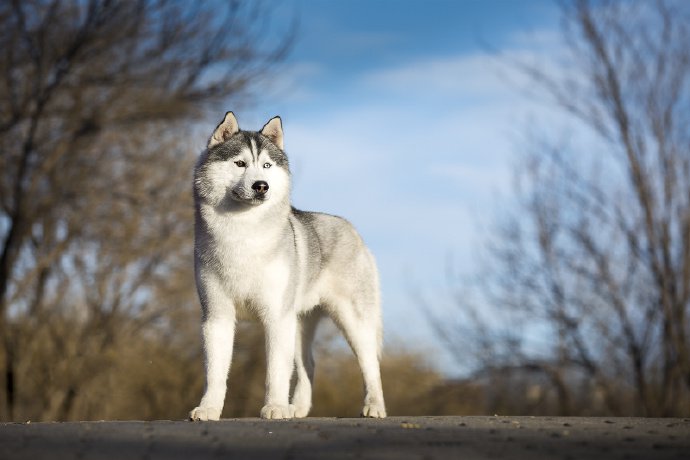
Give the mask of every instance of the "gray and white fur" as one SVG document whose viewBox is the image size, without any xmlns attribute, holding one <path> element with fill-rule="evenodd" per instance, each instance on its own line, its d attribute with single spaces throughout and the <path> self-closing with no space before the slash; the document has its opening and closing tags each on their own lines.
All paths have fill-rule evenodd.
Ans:
<svg viewBox="0 0 690 460">
<path fill-rule="evenodd" d="M 291 206 L 289 164 L 283 148 L 282 120 L 275 116 L 258 132 L 241 131 L 234 115 L 229 111 L 215 130 L 196 165 L 194 180 L 195 214 L 195 277 L 202 310 L 202 335 L 205 360 L 206 388 L 200 404 L 189 413 L 192 420 L 219 420 L 224 403 L 227 377 L 231 363 L 236 321 L 240 319 L 258 320 L 265 329 L 267 364 L 265 403 L 260 413 L 262 418 L 275 419 L 307 416 L 311 408 L 314 371 L 312 343 L 319 320 L 328 314 L 342 331 L 357 357 L 365 383 L 363 417 L 386 417 L 379 367 L 382 332 L 378 275 L 373 257 L 352 225 L 344 219 L 326 214 L 299 211 Z M 291 400 L 288 396 L 292 374 L 296 372 L 296 384 Z"/>
</svg>

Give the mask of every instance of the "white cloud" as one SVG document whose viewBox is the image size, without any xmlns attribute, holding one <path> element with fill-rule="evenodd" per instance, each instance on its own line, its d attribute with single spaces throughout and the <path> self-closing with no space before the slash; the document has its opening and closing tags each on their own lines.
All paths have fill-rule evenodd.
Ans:
<svg viewBox="0 0 690 460">
<path fill-rule="evenodd" d="M 487 103 L 507 106 L 516 103 L 524 106 L 526 101 L 520 96 L 534 89 L 534 80 L 519 67 L 529 66 L 554 77 L 563 76 L 571 64 L 567 50 L 557 31 L 552 29 L 542 29 L 528 32 L 517 32 L 511 41 L 511 46 L 500 50 L 441 56 L 428 56 L 393 67 L 373 70 L 359 79 L 362 87 L 376 92 L 395 94 L 415 100 L 430 100 L 437 105 L 440 100 L 452 103 L 470 104 L 476 107 L 486 107 Z"/>
<path fill-rule="evenodd" d="M 363 78 L 363 82 L 376 88 L 388 91 L 394 91 L 409 94 L 413 96 L 421 92 L 442 93 L 452 98 L 460 96 L 485 97 L 495 97 L 497 89 L 500 93 L 506 93 L 506 88 L 500 85 L 497 76 L 497 62 L 488 55 L 484 54 L 465 55 L 424 59 L 419 61 L 409 62 L 395 68 L 385 69 L 371 73 Z"/>
</svg>

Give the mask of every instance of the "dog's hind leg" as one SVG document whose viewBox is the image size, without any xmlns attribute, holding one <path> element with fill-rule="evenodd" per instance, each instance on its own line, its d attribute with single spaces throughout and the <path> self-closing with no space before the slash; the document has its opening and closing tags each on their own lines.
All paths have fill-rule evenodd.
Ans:
<svg viewBox="0 0 690 460">
<path fill-rule="evenodd" d="M 365 391 L 364 406 L 360 416 L 379 418 L 386 417 L 386 413 L 381 381 L 379 360 L 381 336 L 381 325 L 380 318 L 373 314 L 369 317 L 358 314 L 356 309 L 351 304 L 337 307 L 333 312 L 333 318 L 335 322 L 342 331 L 356 356 L 363 376 Z"/>
<path fill-rule="evenodd" d="M 309 314 L 302 316 L 299 320 L 295 351 L 295 362 L 296 382 L 291 403 L 294 409 L 294 417 L 306 417 L 311 409 L 312 401 L 312 390 L 314 375 L 314 360 L 312 350 L 312 344 L 318 324 L 322 317 L 322 313 L 318 311 L 312 310 Z"/>
</svg>

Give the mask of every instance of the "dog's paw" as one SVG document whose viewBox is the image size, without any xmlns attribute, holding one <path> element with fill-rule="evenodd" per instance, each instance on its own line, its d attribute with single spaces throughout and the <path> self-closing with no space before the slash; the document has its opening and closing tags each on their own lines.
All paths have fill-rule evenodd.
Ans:
<svg viewBox="0 0 690 460">
<path fill-rule="evenodd" d="M 362 410 L 361 415 L 362 417 L 377 418 L 386 418 L 386 411 L 384 405 L 375 403 L 371 403 L 365 405 Z"/>
<path fill-rule="evenodd" d="M 291 405 L 281 405 L 267 404 L 262 408 L 260 413 L 260 417 L 264 419 L 288 419 L 294 417 L 294 412 L 295 408 Z"/>
<path fill-rule="evenodd" d="M 208 407 L 196 407 L 190 412 L 189 419 L 193 421 L 203 421 L 212 420 L 216 421 L 220 419 L 222 408 Z"/>
<path fill-rule="evenodd" d="M 306 405 L 291 404 L 290 407 L 290 411 L 296 419 L 297 418 L 306 418 L 310 410 L 310 406 Z"/>
</svg>

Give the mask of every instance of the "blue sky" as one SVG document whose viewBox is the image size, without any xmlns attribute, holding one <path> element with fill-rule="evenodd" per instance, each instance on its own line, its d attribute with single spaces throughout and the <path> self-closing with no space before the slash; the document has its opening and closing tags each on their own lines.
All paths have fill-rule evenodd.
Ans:
<svg viewBox="0 0 690 460">
<path fill-rule="evenodd" d="M 386 342 L 392 346 L 406 341 L 430 350 L 439 347 L 415 293 L 422 292 L 439 309 L 447 308 L 449 296 L 445 269 L 450 259 L 458 271 L 472 276 L 478 263 L 478 253 L 498 207 L 510 194 L 513 167 L 527 126 L 544 117 L 555 117 L 544 104 L 524 95 L 525 79 L 504 63 L 506 57 L 547 61 L 558 49 L 559 12 L 552 1 L 291 1 L 282 4 L 278 18 L 299 14 L 299 36 L 288 61 L 255 105 L 236 110 L 242 129 L 257 129 L 274 114 L 282 115 L 286 145 L 293 169 L 293 203 L 298 208 L 339 214 L 354 223 L 377 258 L 381 275 Z M 438 364 L 450 374 L 454 373 L 450 357 L 435 352 Z"/>
</svg>

